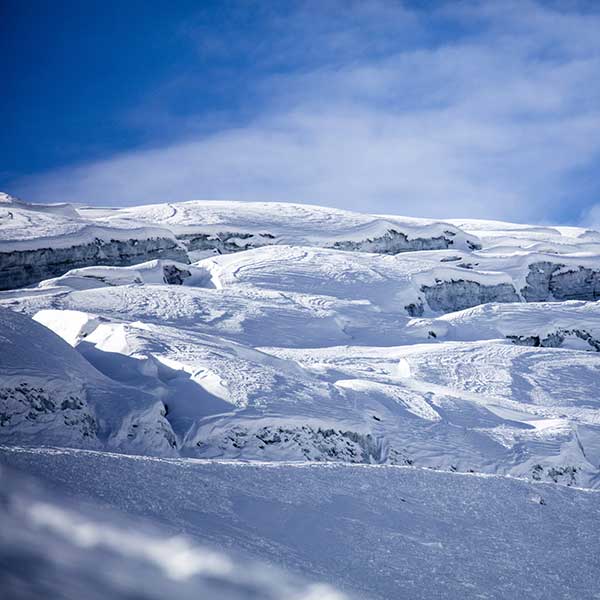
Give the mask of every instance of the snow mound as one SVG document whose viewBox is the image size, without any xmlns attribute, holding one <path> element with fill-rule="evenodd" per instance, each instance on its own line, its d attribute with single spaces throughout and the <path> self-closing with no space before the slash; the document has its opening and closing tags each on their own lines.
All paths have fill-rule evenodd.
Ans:
<svg viewBox="0 0 600 600">
<path fill-rule="evenodd" d="M 435 319 L 416 320 L 409 324 L 409 328 L 433 331 L 437 339 L 459 340 L 510 339 L 516 344 L 549 347 L 561 347 L 592 351 L 600 351 L 600 302 L 566 301 L 523 304 L 488 304 L 445 315 Z"/>
<path fill-rule="evenodd" d="M 60 445 L 74 447 L 111 448 L 129 452 L 172 454 L 174 450 L 174 437 L 170 425 L 164 418 L 164 406 L 150 395 L 111 380 L 102 374 L 61 338 L 28 317 L 5 309 L 0 309 L 0 438 L 4 443 Z M 71 328 L 74 314 L 70 313 L 54 316 L 55 327 L 62 320 Z M 91 324 L 84 316 L 78 320 L 81 330 Z"/>
<path fill-rule="evenodd" d="M 196 263 L 211 273 L 213 283 L 218 288 L 241 286 L 290 292 L 324 295 L 346 300 L 363 300 L 386 311 L 404 312 L 412 316 L 452 312 L 491 302 L 508 302 L 581 299 L 594 300 L 600 297 L 600 255 L 549 255 L 538 253 L 524 253 L 494 256 L 477 253 L 459 253 L 447 251 L 412 252 L 396 256 L 344 252 L 328 249 L 284 246 L 276 248 L 265 247 L 241 253 L 210 258 Z"/>
<path fill-rule="evenodd" d="M 159 259 L 126 267 L 105 266 L 97 267 L 87 267 L 68 271 L 62 276 L 42 281 L 38 284 L 37 289 L 41 290 L 57 288 L 65 288 L 80 290 L 135 284 L 162 285 L 160 284 L 205 286 L 212 287 L 212 283 L 208 271 L 179 262 Z"/>
</svg>

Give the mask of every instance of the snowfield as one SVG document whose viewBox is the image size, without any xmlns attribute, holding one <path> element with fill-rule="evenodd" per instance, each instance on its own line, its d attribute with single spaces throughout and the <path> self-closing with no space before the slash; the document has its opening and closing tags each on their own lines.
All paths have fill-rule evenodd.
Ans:
<svg viewBox="0 0 600 600">
<path fill-rule="evenodd" d="M 265 564 L 203 544 L 170 528 L 141 521 L 133 515 L 115 512 L 116 501 L 107 512 L 107 505 L 90 502 L 83 508 L 80 500 L 68 500 L 63 493 L 59 495 L 49 491 L 34 480 L 22 476 L 15 470 L 3 466 L 0 470 L 0 499 L 3 509 L 0 516 L 0 588 L 5 598 L 45 598 L 128 599 L 133 598 L 160 599 L 174 597 L 190 600 L 201 598 L 217 598 L 221 600 L 349 600 L 348 596 L 323 583 L 310 583 L 297 576 L 293 577 Z"/>
<path fill-rule="evenodd" d="M 90 501 L 94 506 L 78 518 L 95 520 L 107 505 L 117 510 L 116 523 L 136 515 L 189 537 L 189 543 L 234 553 L 229 560 L 275 562 L 286 570 L 253 596 L 243 585 L 231 598 L 277 597 L 277 582 L 306 591 L 312 581 L 325 582 L 330 598 L 461 597 L 594 598 L 600 573 L 598 522 L 600 473 L 600 233 L 589 230 L 455 219 L 445 223 L 289 204 L 192 202 L 119 209 L 29 205 L 5 196 L 0 209 L 0 337 L 0 440 L 2 462 L 47 482 L 36 494 Z M 131 569 L 149 569 L 146 559 L 134 553 Z M 93 548 L 77 567 L 84 573 L 96 556 Z M 156 589 L 173 590 L 158 572 Z M 182 586 L 183 597 L 207 581 Z M 59 544 L 51 526 L 44 543 Z M 73 540 L 62 541 L 66 553 L 73 553 Z M 22 525 L 36 538 L 26 514 Z M 5 550 L 18 542 L 5 537 Z M 117 585 L 101 577 L 98 586 Z M 159 597 L 149 588 L 141 597 Z"/>
<path fill-rule="evenodd" d="M 134 548 L 123 543 L 141 516 L 164 528 L 150 584 L 168 582 L 169 555 L 178 548 L 169 539 L 184 533 L 204 549 L 217 549 L 217 558 L 234 550 L 286 569 L 289 573 L 321 583 L 308 588 L 298 583 L 290 595 L 275 573 L 266 581 L 261 570 L 210 574 L 216 560 L 200 557 L 197 580 L 220 583 L 227 579 L 246 578 L 246 586 L 258 591 L 248 597 L 335 600 L 346 598 L 385 600 L 392 598 L 508 598 L 555 599 L 594 598 L 597 594 L 600 494 L 551 484 L 533 484 L 509 478 L 443 473 L 407 467 L 335 464 L 266 464 L 137 458 L 69 450 L 13 449 L 2 449 L 1 462 L 47 481 L 66 498 L 60 504 L 40 507 L 30 517 L 42 522 L 37 537 L 62 536 L 61 543 L 77 545 L 81 520 L 70 507 L 93 505 L 96 516 L 87 518 L 89 544 L 79 543 L 85 554 L 77 561 L 93 560 L 94 553 L 106 554 L 106 533 L 100 537 L 93 521 L 104 520 L 107 506 L 129 516 L 115 521 L 123 527 L 113 545 L 107 548 L 111 566 L 117 552 L 129 560 L 123 587 L 130 583 L 136 557 L 151 540 L 144 536 Z M 172 566 L 181 568 L 184 595 L 193 580 L 182 557 Z M 96 569 L 95 576 L 109 582 L 124 571 L 122 564 L 114 575 L 111 568 Z M 156 591 L 143 581 L 135 589 L 152 599 Z M 68 564 L 52 575 L 64 579 Z M 213 592 L 212 598 L 229 598 Z M 58 562 L 49 552 L 47 560 Z M 32 524 L 25 530 L 31 535 Z"/>
</svg>

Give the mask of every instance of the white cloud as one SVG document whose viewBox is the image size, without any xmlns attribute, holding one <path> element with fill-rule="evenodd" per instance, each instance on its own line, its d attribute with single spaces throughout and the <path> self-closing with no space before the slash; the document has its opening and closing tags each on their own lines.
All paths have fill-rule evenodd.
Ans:
<svg viewBox="0 0 600 600">
<path fill-rule="evenodd" d="M 590 167 L 600 154 L 600 47 L 600 16 L 562 12 L 532 2 L 451 4 L 437 14 L 426 16 L 401 9 L 394 22 L 386 3 L 370 4 L 372 33 L 374 16 L 384 14 L 397 27 L 410 25 L 419 36 L 425 35 L 428 19 L 452 19 L 466 29 L 452 41 L 391 49 L 387 27 L 384 48 L 371 53 L 364 36 L 346 21 L 342 30 L 320 29 L 316 47 L 343 46 L 343 62 L 310 60 L 310 68 L 282 76 L 264 76 L 256 83 L 264 104 L 243 127 L 219 130 L 209 134 L 197 134 L 164 147 L 143 150 L 25 180 L 17 187 L 21 196 L 50 201 L 61 200 L 113 204 L 216 198 L 310 202 L 369 211 L 440 217 L 464 216 L 543 221 L 565 213 L 561 204 L 578 193 L 577 173 Z M 362 52 L 348 58 L 353 39 Z"/>
</svg>

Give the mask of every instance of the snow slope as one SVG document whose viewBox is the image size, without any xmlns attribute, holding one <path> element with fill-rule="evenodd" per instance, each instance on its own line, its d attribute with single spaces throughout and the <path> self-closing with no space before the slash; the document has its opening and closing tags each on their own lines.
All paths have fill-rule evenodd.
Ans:
<svg viewBox="0 0 600 600">
<path fill-rule="evenodd" d="M 364 465 L 254 464 L 132 458 L 103 453 L 3 448 L 0 457 L 1 462 L 45 479 L 71 503 L 92 502 L 118 509 L 134 517 L 150 518 L 174 534 L 184 532 L 198 542 L 224 549 L 235 548 L 309 578 L 324 581 L 357 598 L 388 600 L 392 598 L 469 598 L 590 599 L 596 597 L 600 554 L 600 494 L 555 485 L 528 483 L 510 478 L 442 473 L 406 467 L 383 467 Z M 325 599 L 327 594 L 315 592 L 314 598 Z"/>
<path fill-rule="evenodd" d="M 168 408 L 166 417 L 175 434 L 177 451 L 183 456 L 222 457 L 261 460 L 315 460 L 409 464 L 451 470 L 502 473 L 572 485 L 598 486 L 600 457 L 597 383 L 600 376 L 597 303 L 497 304 L 431 318 L 410 318 L 403 309 L 394 311 L 392 277 L 377 287 L 365 278 L 372 275 L 372 261 L 391 262 L 396 258 L 352 253 L 350 262 L 322 275 L 312 267 L 328 267 L 325 259 L 312 261 L 302 275 L 290 274 L 290 265 L 302 266 L 302 259 L 265 262 L 253 258 L 273 249 L 265 248 L 217 258 L 237 265 L 242 258 L 244 269 L 230 269 L 236 276 L 225 286 L 213 266 L 201 263 L 217 285 L 211 289 L 192 285 L 136 284 L 77 290 L 47 287 L 47 293 L 12 295 L 1 303 L 25 312 L 63 337 L 107 377 L 151 394 Z M 255 269 L 272 277 L 271 282 L 254 278 Z M 342 252 L 305 249 L 301 252 L 331 253 L 338 258 Z M 338 296 L 309 294 L 318 289 Z"/>
<path fill-rule="evenodd" d="M 0 587 L 4 598 L 59 598 L 72 600 L 119 599 L 141 598 L 148 599 L 179 598 L 183 599 L 216 598 L 224 600 L 346 600 L 347 596 L 324 584 L 310 583 L 248 558 L 198 543 L 186 536 L 174 534 L 166 528 L 115 510 L 107 511 L 106 505 L 74 502 L 10 468 L 2 467 L 0 471 L 0 502 L 3 508 L 0 514 Z"/>
</svg>

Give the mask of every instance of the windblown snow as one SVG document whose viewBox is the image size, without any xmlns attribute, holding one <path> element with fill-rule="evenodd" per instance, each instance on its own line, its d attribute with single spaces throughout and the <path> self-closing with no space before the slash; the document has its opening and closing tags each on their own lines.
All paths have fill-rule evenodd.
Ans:
<svg viewBox="0 0 600 600">
<path fill-rule="evenodd" d="M 286 590 L 293 580 L 308 599 L 312 581 L 323 582 L 331 598 L 454 597 L 593 598 L 599 573 L 600 469 L 600 233 L 589 230 L 456 219 L 444 222 L 362 214 L 305 205 L 201 201 L 116 209 L 28 204 L 4 195 L 0 204 L 0 371 L 0 440 L 3 462 L 44 479 L 56 493 L 76 494 L 124 513 L 158 521 L 212 551 L 278 564 L 293 574 L 277 576 Z M 244 588 L 236 597 L 276 597 L 276 585 L 254 596 Z M 49 545 L 58 531 L 53 524 L 43 538 Z M 76 518 L 96 520 L 93 512 Z"/>
</svg>

